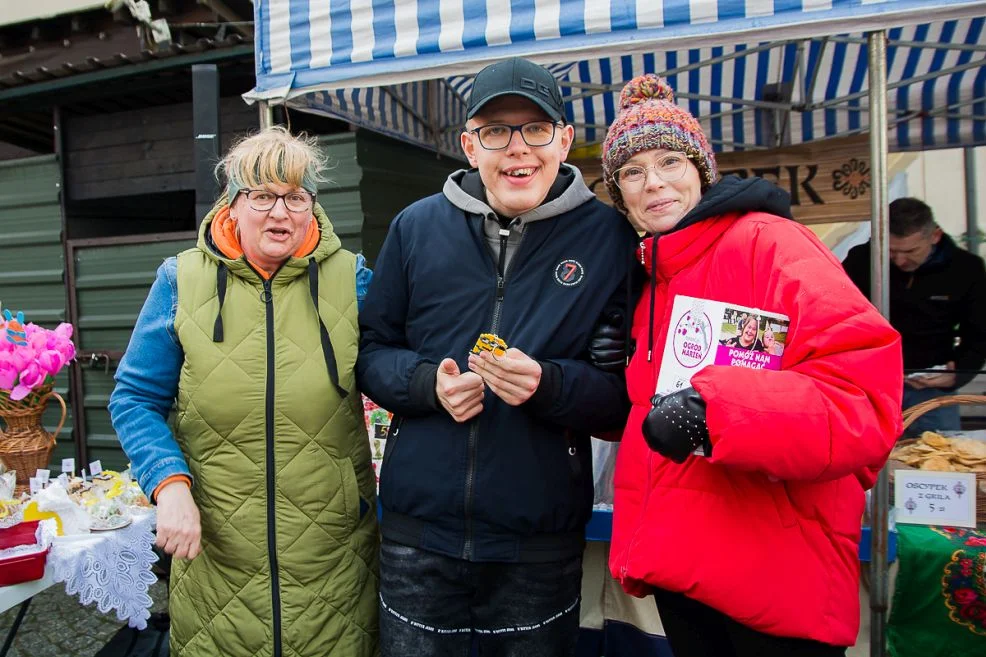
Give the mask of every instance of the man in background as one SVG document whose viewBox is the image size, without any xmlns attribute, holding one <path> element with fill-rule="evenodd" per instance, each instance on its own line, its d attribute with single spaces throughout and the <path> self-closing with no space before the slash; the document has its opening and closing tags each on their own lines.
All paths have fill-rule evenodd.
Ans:
<svg viewBox="0 0 986 657">
<path fill-rule="evenodd" d="M 933 398 L 952 393 L 972 380 L 986 361 L 986 269 L 982 258 L 958 247 L 952 238 L 938 226 L 928 205 L 916 198 L 902 198 L 890 203 L 889 252 L 891 262 L 889 282 L 891 325 L 902 334 L 905 377 L 903 404 L 905 409 Z M 917 435 L 926 430 L 957 430 L 961 429 L 958 406 L 949 406 L 924 414 L 908 430 L 909 435 Z M 870 247 L 869 243 L 852 248 L 843 264 L 849 276 L 865 295 L 870 295 Z"/>
</svg>

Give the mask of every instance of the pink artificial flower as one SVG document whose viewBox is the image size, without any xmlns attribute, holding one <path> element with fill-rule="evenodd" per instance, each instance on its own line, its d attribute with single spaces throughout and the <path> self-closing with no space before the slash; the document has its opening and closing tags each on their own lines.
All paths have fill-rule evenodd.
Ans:
<svg viewBox="0 0 986 657">
<path fill-rule="evenodd" d="M 3 354 L 0 352 L 0 390 L 5 390 L 10 391 L 14 386 L 14 382 L 17 380 L 18 372 L 12 363 L 3 359 Z"/>
<path fill-rule="evenodd" d="M 67 340 L 71 340 L 73 333 L 74 329 L 72 324 L 63 322 L 56 327 L 53 332 L 57 335 Z"/>
<path fill-rule="evenodd" d="M 24 370 L 30 363 L 34 362 L 35 354 L 29 347 L 25 346 L 14 348 L 10 353 L 10 361 L 16 370 L 20 371 Z"/>
<path fill-rule="evenodd" d="M 29 348 L 34 352 L 35 356 L 45 350 L 47 346 L 47 337 L 44 330 L 41 330 L 28 334 L 27 339 Z"/>
<path fill-rule="evenodd" d="M 41 386 L 44 383 L 46 376 L 37 363 L 32 361 L 20 372 L 18 385 L 13 388 L 10 395 L 10 399 L 14 401 L 20 400 L 27 396 L 31 390 Z"/>
<path fill-rule="evenodd" d="M 42 352 L 37 358 L 37 362 L 42 369 L 49 375 L 53 377 L 60 371 L 66 362 L 61 353 L 55 350 L 50 349 Z"/>
</svg>

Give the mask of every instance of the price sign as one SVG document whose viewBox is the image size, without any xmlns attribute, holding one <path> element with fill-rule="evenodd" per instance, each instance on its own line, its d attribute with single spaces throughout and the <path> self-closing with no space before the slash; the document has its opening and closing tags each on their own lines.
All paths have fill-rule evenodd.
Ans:
<svg viewBox="0 0 986 657">
<path fill-rule="evenodd" d="M 896 523 L 976 527 L 976 501 L 977 487 L 974 473 L 957 473 L 914 470 L 897 470 L 894 474 L 896 517 Z"/>
</svg>

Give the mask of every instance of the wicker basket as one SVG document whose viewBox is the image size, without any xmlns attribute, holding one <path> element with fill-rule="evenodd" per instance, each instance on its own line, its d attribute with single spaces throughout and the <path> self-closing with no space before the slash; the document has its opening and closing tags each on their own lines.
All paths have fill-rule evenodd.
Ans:
<svg viewBox="0 0 986 657">
<path fill-rule="evenodd" d="M 903 412 L 904 428 L 905 430 L 922 415 L 938 408 L 955 405 L 961 405 L 986 404 L 986 395 L 950 395 L 940 397 L 918 404 L 907 409 Z M 981 525 L 986 524 L 986 473 L 976 472 L 977 490 L 977 524 Z M 891 460 L 889 470 L 890 492 L 893 496 L 893 474 L 896 469 L 915 469 L 899 461 Z M 896 446 L 903 446 L 916 443 L 916 439 L 900 440 Z"/>
<path fill-rule="evenodd" d="M 44 469 L 49 462 L 51 452 L 56 443 L 56 438 L 63 426 L 67 415 L 66 404 L 60 395 L 47 388 L 32 392 L 25 400 L 11 401 L 7 392 L 0 392 L 0 458 L 8 469 L 16 470 L 17 478 L 17 492 L 24 490 L 37 469 Z M 47 432 L 42 425 L 42 418 L 49 400 L 53 397 L 61 406 L 62 412 L 60 420 L 54 433 Z"/>
</svg>

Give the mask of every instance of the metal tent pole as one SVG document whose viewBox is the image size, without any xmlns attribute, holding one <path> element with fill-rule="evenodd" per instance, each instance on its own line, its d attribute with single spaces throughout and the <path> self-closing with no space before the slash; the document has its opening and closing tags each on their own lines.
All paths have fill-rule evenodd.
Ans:
<svg viewBox="0 0 986 657">
<path fill-rule="evenodd" d="M 261 100 L 257 102 L 259 115 L 259 126 L 262 131 L 273 126 L 274 123 L 273 118 L 273 109 L 269 102 Z"/>
<path fill-rule="evenodd" d="M 967 226 L 967 247 L 970 252 L 978 256 L 980 243 L 978 221 L 978 201 L 977 196 L 978 192 L 976 158 L 974 147 L 966 147 L 964 151 L 964 160 Z"/>
<path fill-rule="evenodd" d="M 887 130 L 886 33 L 881 31 L 867 33 L 868 54 L 870 146 L 872 195 L 871 212 L 871 300 L 885 318 L 889 318 L 889 253 L 888 249 L 889 211 L 887 196 Z M 885 467 L 880 473 L 871 497 L 870 522 L 871 527 L 870 600 L 871 616 L 870 657 L 883 657 L 885 653 L 885 631 L 889 584 L 888 543 L 888 529 L 889 495 L 887 471 Z"/>
</svg>

